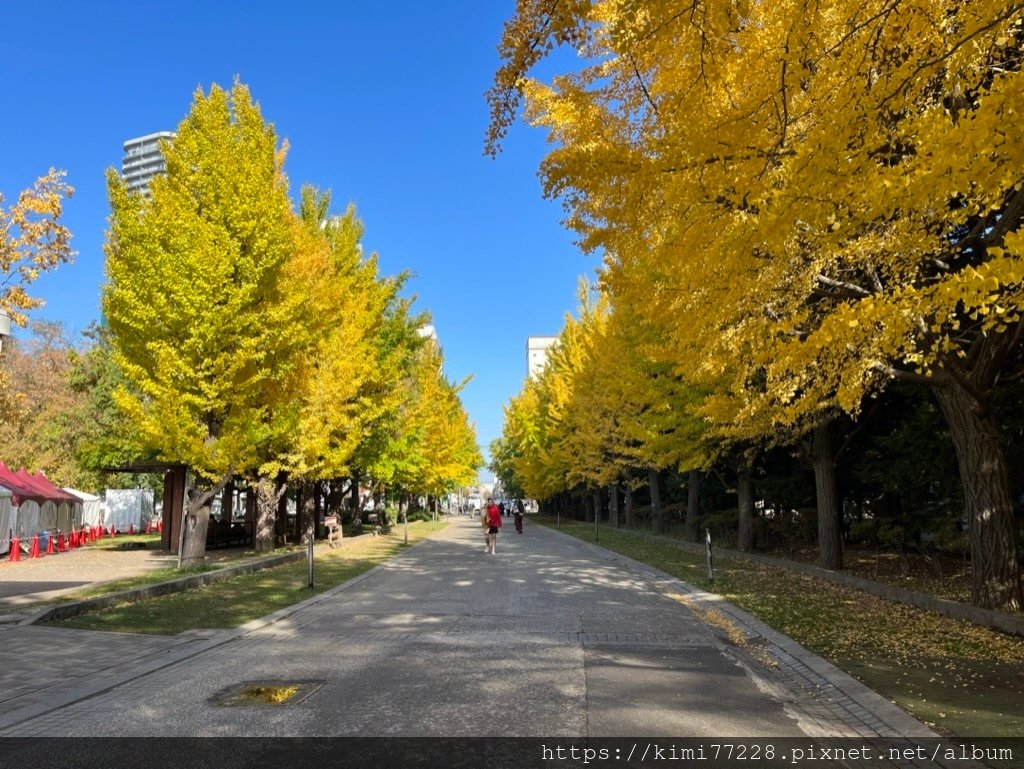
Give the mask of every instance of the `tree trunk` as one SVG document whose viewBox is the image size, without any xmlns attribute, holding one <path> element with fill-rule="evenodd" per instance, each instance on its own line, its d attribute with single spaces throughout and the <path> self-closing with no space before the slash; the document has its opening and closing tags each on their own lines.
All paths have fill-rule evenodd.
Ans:
<svg viewBox="0 0 1024 769">
<path fill-rule="evenodd" d="M 324 514 L 325 503 L 324 494 L 324 486 L 322 481 L 316 481 L 314 484 L 314 499 L 313 524 L 314 538 L 321 531 Z"/>
<path fill-rule="evenodd" d="M 624 490 L 624 501 L 625 523 L 628 528 L 632 528 L 634 525 L 634 503 L 633 488 L 627 480 Z"/>
<path fill-rule="evenodd" d="M 354 473 L 351 479 L 349 502 L 350 511 L 353 521 L 357 515 L 361 517 L 361 503 L 358 473 Z"/>
<path fill-rule="evenodd" d="M 753 524 L 754 508 L 752 474 L 750 464 L 744 461 L 738 466 L 737 473 L 738 520 L 737 550 L 748 552 L 753 550 L 754 541 L 753 532 Z"/>
<path fill-rule="evenodd" d="M 583 499 L 584 515 L 584 520 L 587 522 L 594 522 L 594 506 L 592 498 L 588 495 L 584 493 Z"/>
<path fill-rule="evenodd" d="M 1007 462 L 998 426 L 990 409 L 965 389 L 954 382 L 942 387 L 935 387 L 935 393 L 950 429 L 950 434 L 957 454 L 970 528 L 970 553 L 972 568 L 972 604 L 986 608 L 1007 611 L 1017 611 L 1022 607 L 1021 573 L 1017 560 L 1012 498 L 1009 489 Z"/>
<path fill-rule="evenodd" d="M 275 491 L 276 511 L 274 518 L 274 524 L 275 544 L 287 544 L 288 540 L 288 499 L 286 493 Z M 278 490 L 287 488 L 286 474 L 282 473 L 277 476 L 276 482 Z"/>
<path fill-rule="evenodd" d="M 613 483 L 608 486 L 609 500 L 609 525 L 616 530 L 619 526 L 619 514 L 618 491 L 617 484 Z"/>
<path fill-rule="evenodd" d="M 230 526 L 232 520 L 234 511 L 234 486 L 230 481 L 225 487 L 221 496 L 221 511 L 222 519 L 227 521 Z"/>
<path fill-rule="evenodd" d="M 181 525 L 181 543 L 179 548 L 178 569 L 202 567 L 205 563 L 205 554 L 210 508 L 208 499 L 202 506 L 198 506 L 194 500 L 186 499 L 183 518 Z"/>
<path fill-rule="evenodd" d="M 279 487 L 269 476 L 260 476 L 254 487 L 256 494 L 256 523 L 254 541 L 254 547 L 257 552 L 266 552 L 274 549 L 275 543 L 275 534 L 278 504 L 287 489 L 287 484 Z"/>
<path fill-rule="evenodd" d="M 301 488 L 301 506 L 297 513 L 297 540 L 306 545 L 307 532 L 310 531 L 314 523 L 316 503 L 315 499 L 316 495 L 316 491 L 313 483 L 309 482 L 304 482 Z"/>
<path fill-rule="evenodd" d="M 599 486 L 594 490 L 593 497 L 594 511 L 597 522 L 600 523 L 602 518 L 603 508 L 602 492 Z"/>
<path fill-rule="evenodd" d="M 180 534 L 178 566 L 179 569 L 204 566 L 205 556 L 211 502 L 214 497 L 221 492 L 230 481 L 232 476 L 228 474 L 212 487 L 202 491 L 186 486 L 183 515 Z"/>
<path fill-rule="evenodd" d="M 648 480 L 650 489 L 651 505 L 651 522 L 652 528 L 656 531 L 662 531 L 662 513 L 658 475 L 656 469 L 648 469 Z"/>
<path fill-rule="evenodd" d="M 341 515 L 340 509 L 342 504 L 344 487 L 341 479 L 335 479 L 329 482 L 326 504 L 326 511 L 328 515 Z"/>
<path fill-rule="evenodd" d="M 341 524 L 344 518 L 343 513 L 345 511 L 341 510 L 343 485 L 340 478 L 331 483 L 330 489 L 329 504 L 332 497 L 336 500 L 335 504 L 329 507 L 330 513 L 338 516 L 338 521 L 339 525 L 338 532 L 342 532 Z M 354 532 L 358 535 L 362 533 L 363 526 L 362 511 L 360 508 L 352 518 L 352 524 Z"/>
<path fill-rule="evenodd" d="M 296 537 L 297 542 L 301 534 L 305 529 L 306 501 L 308 497 L 308 483 L 304 482 L 296 483 L 295 490 L 295 500 L 296 504 L 294 522 Z"/>
<path fill-rule="evenodd" d="M 701 480 L 700 471 L 691 469 L 688 473 L 687 488 L 687 509 L 685 525 L 685 535 L 687 540 L 691 542 L 696 542 L 699 538 L 698 526 L 697 521 L 700 513 L 699 506 L 699 487 Z"/>
<path fill-rule="evenodd" d="M 818 526 L 819 564 L 823 569 L 840 570 L 843 566 L 838 490 L 836 477 L 831 422 L 824 422 L 813 429 L 810 441 L 809 456 L 815 477 Z"/>
<path fill-rule="evenodd" d="M 252 537 L 252 543 L 255 547 L 255 533 L 257 516 L 256 495 L 253 487 L 251 484 L 246 487 L 245 496 L 245 527 L 247 536 Z"/>
</svg>

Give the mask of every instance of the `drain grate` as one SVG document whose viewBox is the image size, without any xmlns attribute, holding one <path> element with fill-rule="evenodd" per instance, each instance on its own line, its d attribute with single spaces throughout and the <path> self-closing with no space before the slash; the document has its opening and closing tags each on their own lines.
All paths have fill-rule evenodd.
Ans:
<svg viewBox="0 0 1024 769">
<path fill-rule="evenodd" d="M 209 700 L 214 704 L 225 706 L 253 706 L 295 704 L 299 703 L 322 686 L 325 682 L 314 680 L 284 681 L 276 680 L 262 680 L 239 683 L 217 693 Z"/>
</svg>

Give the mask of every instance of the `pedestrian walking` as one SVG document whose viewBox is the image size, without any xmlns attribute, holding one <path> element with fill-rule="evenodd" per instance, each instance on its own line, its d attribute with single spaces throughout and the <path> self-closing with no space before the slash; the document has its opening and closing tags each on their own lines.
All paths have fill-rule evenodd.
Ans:
<svg viewBox="0 0 1024 769">
<path fill-rule="evenodd" d="M 488 544 L 489 549 L 486 551 L 490 554 L 496 554 L 496 542 L 498 533 L 502 525 L 502 516 L 498 507 L 494 502 L 492 498 L 488 498 L 485 510 L 485 515 L 487 520 Z"/>
<path fill-rule="evenodd" d="M 490 525 L 490 521 L 488 512 L 488 508 L 485 504 L 480 510 L 479 515 L 479 520 L 483 531 L 485 543 L 485 553 L 490 553 L 491 538 L 489 533 Z"/>
<path fill-rule="evenodd" d="M 522 500 L 520 499 L 516 501 L 514 509 L 514 519 L 516 532 L 522 535 L 523 531 L 523 524 L 524 506 Z"/>
</svg>

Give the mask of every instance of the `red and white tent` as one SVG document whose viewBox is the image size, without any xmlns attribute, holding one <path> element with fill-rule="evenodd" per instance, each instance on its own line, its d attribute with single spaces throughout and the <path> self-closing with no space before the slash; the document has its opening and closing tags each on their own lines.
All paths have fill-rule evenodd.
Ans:
<svg viewBox="0 0 1024 769">
<path fill-rule="evenodd" d="M 0 532 L 0 554 L 8 552 L 11 533 L 15 534 L 23 541 L 30 540 L 32 536 L 45 530 L 66 532 L 81 525 L 81 500 L 57 487 L 40 473 L 32 474 L 22 467 L 17 473 L 0 462 L 0 484 L 11 492 L 12 511 Z"/>
<path fill-rule="evenodd" d="M 13 520 L 14 510 L 12 500 L 12 491 L 4 486 L 0 486 L 0 555 L 4 555 L 8 553 L 10 548 L 9 541 L 10 532 L 13 530 L 14 524 Z"/>
</svg>

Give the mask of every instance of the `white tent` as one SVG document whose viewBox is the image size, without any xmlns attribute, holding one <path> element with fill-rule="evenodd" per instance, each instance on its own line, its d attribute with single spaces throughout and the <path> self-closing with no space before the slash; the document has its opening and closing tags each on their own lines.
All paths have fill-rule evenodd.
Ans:
<svg viewBox="0 0 1024 769">
<path fill-rule="evenodd" d="M 80 513 L 75 516 L 76 528 L 83 526 L 90 527 L 101 525 L 103 522 L 103 501 L 101 497 L 71 488 L 64 488 L 65 491 L 81 500 L 81 504 L 75 507 L 80 508 Z"/>
<path fill-rule="evenodd" d="M 9 534 L 16 528 L 15 509 L 12 504 L 12 494 L 10 490 L 0 485 L 0 555 L 8 554 L 10 547 Z"/>
<path fill-rule="evenodd" d="M 107 489 L 105 497 L 105 508 L 103 525 L 123 533 L 129 531 L 130 526 L 134 526 L 135 531 L 143 530 L 145 526 L 154 516 L 154 496 L 152 490 L 144 489 Z"/>
<path fill-rule="evenodd" d="M 55 529 L 57 520 L 57 504 L 51 500 L 44 500 L 41 506 L 35 499 L 24 499 L 18 506 L 18 511 L 15 531 L 19 538 L 23 540 L 31 537 L 44 529 Z"/>
</svg>

